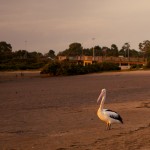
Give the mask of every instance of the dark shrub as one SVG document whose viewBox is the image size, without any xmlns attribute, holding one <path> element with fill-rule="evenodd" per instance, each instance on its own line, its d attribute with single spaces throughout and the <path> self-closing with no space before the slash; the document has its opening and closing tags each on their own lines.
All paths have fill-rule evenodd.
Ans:
<svg viewBox="0 0 150 150">
<path fill-rule="evenodd" d="M 138 69 L 143 67 L 143 65 L 141 64 L 134 64 L 130 66 L 130 69 Z"/>
<path fill-rule="evenodd" d="M 84 66 L 81 64 L 70 63 L 69 61 L 60 62 L 56 61 L 53 61 L 48 64 L 42 69 L 41 74 L 48 74 L 56 76 L 57 75 L 75 75 L 91 73 L 99 72 L 103 71 L 120 70 L 120 68 L 117 64 L 111 63 L 99 63 L 89 64 Z"/>
<path fill-rule="evenodd" d="M 60 62 L 56 61 L 52 61 L 54 62 L 51 62 L 44 67 L 41 72 L 43 74 L 48 74 L 55 75 L 53 76 L 59 75 L 60 69 L 61 71 L 61 66 Z"/>
</svg>

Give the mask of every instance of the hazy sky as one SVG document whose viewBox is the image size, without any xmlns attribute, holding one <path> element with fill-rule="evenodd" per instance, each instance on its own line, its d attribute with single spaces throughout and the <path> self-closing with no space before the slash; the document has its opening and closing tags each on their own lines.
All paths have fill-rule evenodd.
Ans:
<svg viewBox="0 0 150 150">
<path fill-rule="evenodd" d="M 138 49 L 138 44 L 145 40 L 150 40 L 150 0 L 0 0 L 0 41 L 5 41 L 13 46 L 13 50 L 26 49 L 29 51 L 38 51 L 44 53 L 48 52 L 49 49 L 55 50 L 56 53 L 64 50 L 68 48 L 70 43 L 77 42 L 81 43 L 84 48 L 90 48 L 94 45 L 105 46 L 111 47 L 111 44 L 116 44 L 120 49 L 125 42 L 130 42 L 131 48 Z M 93 37 L 96 40 L 92 40 Z"/>
</svg>

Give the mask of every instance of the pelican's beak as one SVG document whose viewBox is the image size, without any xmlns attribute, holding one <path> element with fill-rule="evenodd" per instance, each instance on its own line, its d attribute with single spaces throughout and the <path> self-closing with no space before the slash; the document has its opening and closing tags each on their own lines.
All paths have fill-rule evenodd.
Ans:
<svg viewBox="0 0 150 150">
<path fill-rule="evenodd" d="M 101 92 L 97 100 L 97 104 L 101 99 L 103 94 L 101 93 L 103 92 Z"/>
</svg>

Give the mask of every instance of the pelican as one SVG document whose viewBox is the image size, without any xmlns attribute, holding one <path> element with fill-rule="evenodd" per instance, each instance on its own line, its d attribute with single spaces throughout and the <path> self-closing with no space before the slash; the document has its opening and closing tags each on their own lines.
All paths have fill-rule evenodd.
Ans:
<svg viewBox="0 0 150 150">
<path fill-rule="evenodd" d="M 120 115 L 114 111 L 107 109 L 105 109 L 103 108 L 106 97 L 106 89 L 102 89 L 100 94 L 97 100 L 98 103 L 101 99 L 101 101 L 100 106 L 97 112 L 98 117 L 103 121 L 106 122 L 107 126 L 106 129 L 109 130 L 111 129 L 111 124 L 114 123 L 122 123 L 123 125 L 123 121 Z"/>
</svg>

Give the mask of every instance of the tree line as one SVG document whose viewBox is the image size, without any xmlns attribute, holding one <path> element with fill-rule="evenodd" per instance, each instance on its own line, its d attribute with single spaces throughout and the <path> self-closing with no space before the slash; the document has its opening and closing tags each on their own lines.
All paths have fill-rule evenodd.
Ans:
<svg viewBox="0 0 150 150">
<path fill-rule="evenodd" d="M 42 53 L 34 51 L 35 52 L 28 52 L 27 50 L 23 50 L 13 51 L 12 48 L 11 44 L 6 43 L 8 42 L 2 41 L 0 43 L 0 70 L 19 70 L 34 69 L 38 69 L 42 67 L 51 60 L 55 58 L 55 52 L 53 50 L 49 50 L 49 52 L 43 55 Z"/>
<path fill-rule="evenodd" d="M 106 47 L 95 46 L 91 48 L 83 48 L 81 44 L 79 43 L 73 43 L 69 45 L 69 48 L 63 51 L 58 53 L 58 56 L 82 56 L 80 55 L 85 56 L 93 56 L 93 52 L 94 54 L 94 56 L 112 56 L 116 57 L 121 56 L 126 57 L 130 56 L 131 57 L 143 57 L 144 55 L 143 50 L 139 51 L 130 48 L 130 44 L 129 43 L 125 43 L 120 50 L 118 48 L 116 44 L 112 44 L 110 48 L 105 46 Z M 140 44 L 142 44 L 141 42 Z"/>
<path fill-rule="evenodd" d="M 135 50 L 130 48 L 130 44 L 129 43 L 125 43 L 120 50 L 118 48 L 116 44 L 112 44 L 110 48 L 108 47 L 101 47 L 98 45 L 91 48 L 83 48 L 81 44 L 76 42 L 70 44 L 68 49 L 65 50 L 60 52 L 56 55 L 54 50 L 50 50 L 45 54 L 43 54 L 39 52 L 33 51 L 35 52 L 29 52 L 26 50 L 21 50 L 13 51 L 11 44 L 7 43 L 8 42 L 2 41 L 0 43 L 0 70 L 8 70 L 27 69 L 37 69 L 42 68 L 46 64 L 49 62 L 57 59 L 57 56 L 84 56 L 82 55 L 89 56 L 93 56 L 93 52 L 94 52 L 94 56 L 112 56 L 117 57 L 121 55 L 121 56 L 128 57 L 128 56 L 133 57 L 144 57 L 150 60 L 150 41 L 148 40 L 142 41 L 144 42 L 139 43 L 139 47 L 140 51 Z"/>
</svg>

